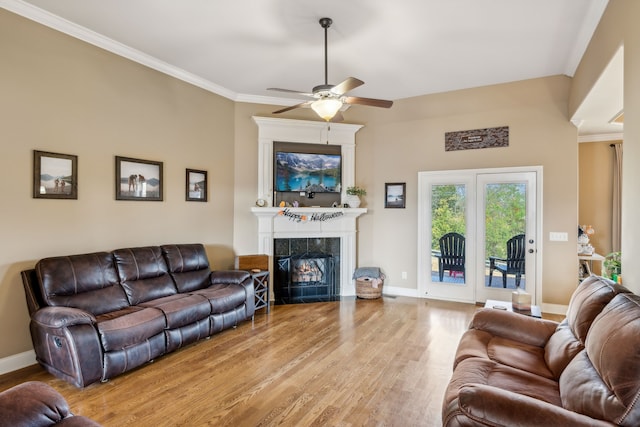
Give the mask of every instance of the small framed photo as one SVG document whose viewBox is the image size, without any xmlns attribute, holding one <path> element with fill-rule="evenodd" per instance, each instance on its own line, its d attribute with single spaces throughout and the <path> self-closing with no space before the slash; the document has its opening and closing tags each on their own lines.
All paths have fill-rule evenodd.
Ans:
<svg viewBox="0 0 640 427">
<path fill-rule="evenodd" d="M 406 183 L 385 183 L 385 208 L 405 208 L 405 199 Z"/>
<path fill-rule="evenodd" d="M 78 186 L 77 165 L 77 156 L 55 153 L 34 150 L 33 183 L 33 198 L 60 199 L 77 199 Z"/>
<path fill-rule="evenodd" d="M 159 162 L 116 156 L 116 200 L 163 201 L 163 163 Z"/>
<path fill-rule="evenodd" d="M 207 183 L 207 171 L 191 169 L 186 169 L 186 201 L 194 201 L 207 202 L 207 196 L 208 192 Z"/>
</svg>

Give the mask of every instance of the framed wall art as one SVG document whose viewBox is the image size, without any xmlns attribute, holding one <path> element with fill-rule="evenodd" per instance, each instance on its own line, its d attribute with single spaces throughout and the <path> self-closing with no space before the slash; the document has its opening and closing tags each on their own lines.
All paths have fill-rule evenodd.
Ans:
<svg viewBox="0 0 640 427">
<path fill-rule="evenodd" d="M 116 156 L 116 200 L 163 201 L 163 163 L 159 162 Z"/>
<path fill-rule="evenodd" d="M 478 129 L 450 132 L 445 132 L 445 151 L 450 151 L 487 148 L 500 147 L 509 147 L 509 126 L 501 126 L 492 128 Z"/>
<path fill-rule="evenodd" d="M 71 155 L 47 152 L 34 150 L 33 179 L 33 198 L 61 199 L 77 199 L 78 184 L 77 167 L 77 156 Z"/>
<path fill-rule="evenodd" d="M 208 187 L 207 184 L 207 171 L 191 169 L 186 169 L 186 201 L 194 201 L 207 202 Z"/>
<path fill-rule="evenodd" d="M 405 199 L 406 183 L 385 183 L 385 208 L 405 208 Z"/>
</svg>

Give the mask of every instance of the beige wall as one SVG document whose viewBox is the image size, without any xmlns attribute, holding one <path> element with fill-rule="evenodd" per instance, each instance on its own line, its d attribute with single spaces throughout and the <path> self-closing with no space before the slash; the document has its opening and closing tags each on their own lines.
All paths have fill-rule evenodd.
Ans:
<svg viewBox="0 0 640 427">
<path fill-rule="evenodd" d="M 636 293 L 640 292 L 640 264 L 635 261 L 640 250 L 640 196 L 640 169 L 637 165 L 640 161 L 640 77 L 640 28 L 637 24 L 637 18 L 640 14 L 640 2 L 633 0 L 610 0 L 606 10 L 575 74 L 570 97 L 570 108 L 569 112 L 571 117 L 584 100 L 593 85 L 620 46 L 624 46 L 624 112 L 625 116 L 624 135 L 622 213 L 622 247 L 623 283 Z"/>
<path fill-rule="evenodd" d="M 397 101 L 390 111 L 357 106 L 345 112 L 346 122 L 366 124 L 356 135 L 356 182 L 366 188 L 368 193 L 363 200 L 370 211 L 359 219 L 358 248 L 358 265 L 374 265 L 382 267 L 388 275 L 387 285 L 416 290 L 417 285 L 417 174 L 421 171 L 518 166 L 544 166 L 543 234 L 546 238 L 539 247 L 543 252 L 543 294 L 545 303 L 566 304 L 576 284 L 577 158 L 577 130 L 567 119 L 567 100 L 571 80 L 566 77 L 552 77 L 514 83 L 419 97 Z M 257 196 L 257 178 L 254 172 L 248 172 L 244 178 L 237 176 L 235 247 L 241 252 L 251 253 L 257 249 L 257 221 L 248 211 Z M 510 126 L 510 147 L 452 152 L 444 152 L 444 133 L 448 131 L 504 126 Z M 236 153 L 247 153 L 245 157 L 236 157 L 236 168 L 257 165 L 257 127 L 250 119 L 250 115 L 268 115 L 272 108 L 255 105 L 241 105 L 236 107 Z M 385 182 L 407 182 L 407 209 L 384 209 L 384 186 Z M 548 231 L 567 231 L 570 237 L 569 242 L 547 242 Z M 400 279 L 403 271 L 409 272 L 407 280 Z"/>
<path fill-rule="evenodd" d="M 233 262 L 233 172 L 234 110 L 233 102 L 109 53 L 0 9 L 0 147 L 0 192 L 2 196 L 0 230 L 0 358 L 31 350 L 26 304 L 19 273 L 42 257 L 113 249 L 127 246 L 182 242 L 201 242 L 206 245 L 212 262 L 218 267 L 230 267 Z M 33 149 L 78 155 L 79 200 L 45 200 L 31 198 Z M 164 162 L 164 202 L 115 201 L 115 155 L 125 156 Z M 209 203 L 185 202 L 185 168 L 208 169 L 210 188 Z"/>
</svg>

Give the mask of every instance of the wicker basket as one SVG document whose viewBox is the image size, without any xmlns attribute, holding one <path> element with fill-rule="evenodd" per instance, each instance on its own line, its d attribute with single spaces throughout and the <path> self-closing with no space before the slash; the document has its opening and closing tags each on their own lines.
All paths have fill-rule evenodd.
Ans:
<svg viewBox="0 0 640 427">
<path fill-rule="evenodd" d="M 384 280 L 381 280 L 377 287 L 373 287 L 373 281 L 368 278 L 357 278 L 356 281 L 356 295 L 358 298 L 369 299 L 375 299 L 381 297 Z"/>
</svg>

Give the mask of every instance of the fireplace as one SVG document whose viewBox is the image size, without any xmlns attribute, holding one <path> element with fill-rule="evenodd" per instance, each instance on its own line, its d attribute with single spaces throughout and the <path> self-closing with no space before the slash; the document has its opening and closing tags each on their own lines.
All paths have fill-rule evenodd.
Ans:
<svg viewBox="0 0 640 427">
<path fill-rule="evenodd" d="M 274 239 L 274 279 L 273 284 L 275 304 L 303 303 L 329 301 L 335 301 L 340 299 L 340 238 L 294 238 L 292 239 Z"/>
<path fill-rule="evenodd" d="M 334 274 L 333 290 L 326 293 L 337 298 L 341 296 L 355 296 L 355 282 L 351 279 L 356 266 L 356 238 L 357 228 L 356 219 L 367 212 L 366 208 L 325 207 L 319 206 L 298 207 L 274 206 L 274 142 L 279 141 L 301 144 L 321 144 L 339 145 L 342 158 L 341 186 L 343 203 L 346 188 L 355 185 L 355 134 L 363 125 L 340 123 L 332 123 L 330 129 L 325 122 L 282 119 L 266 117 L 253 117 L 259 128 L 258 139 L 258 189 L 257 198 L 261 201 L 258 207 L 252 207 L 251 212 L 258 218 L 258 253 L 270 255 L 273 262 L 272 289 L 276 293 L 278 261 L 280 258 L 308 254 L 324 256 L 330 254 L 332 258 Z M 287 252 L 281 251 L 283 246 L 294 247 L 297 251 Z M 332 241 L 328 244 L 317 244 L 318 239 Z M 311 292 L 312 286 L 306 285 L 305 292 Z M 297 292 L 304 294 L 303 289 L 296 289 Z"/>
</svg>

